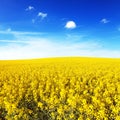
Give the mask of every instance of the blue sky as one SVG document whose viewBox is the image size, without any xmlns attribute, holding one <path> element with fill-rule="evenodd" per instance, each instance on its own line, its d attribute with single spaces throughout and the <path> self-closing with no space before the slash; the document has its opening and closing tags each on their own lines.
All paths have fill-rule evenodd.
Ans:
<svg viewBox="0 0 120 120">
<path fill-rule="evenodd" d="M 33 58 L 50 57 L 73 56 L 78 56 L 99 57 L 111 57 L 120 58 L 120 12 L 119 14 L 120 8 L 120 0 L 1 0 L 0 7 L 0 59 L 20 59 Z"/>
</svg>

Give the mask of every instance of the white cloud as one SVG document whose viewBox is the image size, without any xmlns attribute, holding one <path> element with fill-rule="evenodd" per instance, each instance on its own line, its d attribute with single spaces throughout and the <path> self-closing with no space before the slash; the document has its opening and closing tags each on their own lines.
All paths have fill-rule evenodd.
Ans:
<svg viewBox="0 0 120 120">
<path fill-rule="evenodd" d="M 34 10 L 34 7 L 33 6 L 29 6 L 24 10 L 29 11 Z"/>
<path fill-rule="evenodd" d="M 107 22 L 111 22 L 105 18 L 103 18 L 100 22 L 104 24 L 109 23 Z"/>
<path fill-rule="evenodd" d="M 73 29 L 76 28 L 76 23 L 73 21 L 67 21 L 66 26 L 65 24 L 65 28 L 69 29 Z"/>
<path fill-rule="evenodd" d="M 36 37 L 32 36 L 37 33 L 27 32 L 21 32 L 21 33 L 16 31 L 12 32 L 10 33 L 16 36 L 16 40 L 0 40 L 1 45 L 0 46 L 0 59 L 17 59 L 36 58 L 53 57 L 72 56 L 82 56 L 101 57 L 120 57 L 120 50 L 111 50 L 103 49 L 101 44 L 97 42 L 93 41 L 76 42 L 72 41 L 73 42 L 67 41 L 60 41 L 59 39 L 59 42 L 54 40 L 49 39 L 48 37 L 44 38 L 39 35 Z M 80 38 L 83 39 L 85 38 Z M 70 37 L 72 37 L 71 35 Z M 5 44 L 2 44 L 3 43 Z"/>
<path fill-rule="evenodd" d="M 15 36 L 24 35 L 24 36 L 27 35 L 42 35 L 47 33 L 41 32 L 27 32 L 23 31 L 25 32 L 17 31 L 12 31 L 12 30 L 8 28 L 6 31 L 0 31 L 0 34 L 11 34 Z"/>
<path fill-rule="evenodd" d="M 38 17 L 41 17 L 41 19 L 45 19 L 43 18 L 47 17 L 47 13 L 39 12 L 38 15 Z"/>
<path fill-rule="evenodd" d="M 90 42 L 86 43 L 73 44 L 59 43 L 55 43 L 49 40 L 40 38 L 37 40 L 36 40 L 32 38 L 33 41 L 27 41 L 25 45 L 22 45 L 16 42 L 17 43 L 9 43 L 8 45 L 1 47 L 0 48 L 0 59 L 18 59 L 35 58 L 53 57 L 70 56 L 84 56 L 101 57 L 120 57 L 120 51 L 112 51 L 99 49 L 95 49 L 97 48 L 97 44 L 91 43 Z"/>
<path fill-rule="evenodd" d="M 85 49 L 87 48 L 90 49 L 90 48 L 87 44 L 89 43 L 74 44 L 58 43 L 53 42 L 50 40 L 45 39 L 41 38 L 36 39 L 30 38 L 33 40 L 29 40 L 25 42 L 25 45 L 21 45 L 20 43 L 21 41 L 18 42 L 18 41 L 11 42 L 7 41 L 7 45 L 5 46 L 0 47 L 0 59 L 18 59 L 33 58 L 50 57 L 66 56 L 70 56 L 83 55 L 86 51 Z M 91 42 L 91 46 L 95 47 Z M 84 54 L 84 56 L 85 55 L 87 54 Z M 90 43 L 89 44 L 90 46 Z"/>
</svg>

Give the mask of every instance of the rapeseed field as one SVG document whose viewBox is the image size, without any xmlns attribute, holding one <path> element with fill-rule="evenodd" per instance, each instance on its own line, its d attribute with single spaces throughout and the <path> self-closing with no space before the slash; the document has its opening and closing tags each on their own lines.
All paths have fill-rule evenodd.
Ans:
<svg viewBox="0 0 120 120">
<path fill-rule="evenodd" d="M 120 120 L 120 59 L 91 58 L 67 57 L 65 58 L 49 58 L 45 59 L 23 60 L 12 60 L 0 61 L 0 120 L 60 120 Z"/>
</svg>

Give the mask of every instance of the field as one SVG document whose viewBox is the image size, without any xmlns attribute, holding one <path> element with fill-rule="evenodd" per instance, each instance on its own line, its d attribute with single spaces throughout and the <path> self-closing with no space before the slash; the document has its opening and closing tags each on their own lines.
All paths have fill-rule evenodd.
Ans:
<svg viewBox="0 0 120 120">
<path fill-rule="evenodd" d="M 45 59 L 23 60 L 0 61 L 0 120 L 60 120 L 120 120 L 120 59 L 91 58 L 80 58 L 78 57 L 74 58 L 49 58 Z"/>
</svg>

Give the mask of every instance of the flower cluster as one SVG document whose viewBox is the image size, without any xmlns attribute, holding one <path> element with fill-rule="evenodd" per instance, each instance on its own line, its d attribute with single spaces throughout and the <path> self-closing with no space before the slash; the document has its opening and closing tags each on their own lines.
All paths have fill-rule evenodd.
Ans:
<svg viewBox="0 0 120 120">
<path fill-rule="evenodd" d="M 108 59 L 86 58 L 56 58 L 52 59 L 50 58 L 48 59 L 28 60 L 4 61 L 0 61 L 0 119 L 13 120 L 38 120 L 36 119 L 43 120 L 120 120 L 120 59 Z"/>
</svg>

